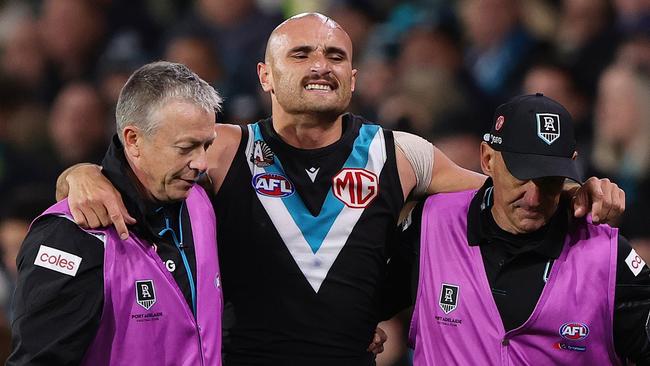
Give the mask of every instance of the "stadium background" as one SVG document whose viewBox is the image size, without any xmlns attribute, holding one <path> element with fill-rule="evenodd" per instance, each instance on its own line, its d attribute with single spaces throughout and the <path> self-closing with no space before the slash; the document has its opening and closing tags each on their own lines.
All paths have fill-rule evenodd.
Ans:
<svg viewBox="0 0 650 366">
<path fill-rule="evenodd" d="M 627 211 L 619 226 L 632 243 L 650 243 L 650 215 L 642 212 L 650 202 L 650 0 L 411 0 L 8 0 L 0 1 L 0 247 L 2 255 L 0 277 L 0 358 L 9 350 L 10 303 L 15 272 L 15 256 L 31 219 L 54 201 L 54 180 L 63 169 L 77 162 L 100 162 L 115 125 L 113 111 L 119 90 L 130 73 L 146 62 L 161 59 L 185 63 L 225 96 L 225 109 L 219 120 L 230 123 L 247 123 L 270 114 L 270 102 L 259 86 L 254 65 L 263 58 L 266 39 L 274 27 L 287 17 L 305 11 L 320 11 L 332 17 L 346 29 L 354 43 L 354 67 L 359 69 L 357 87 L 350 110 L 388 127 L 417 133 L 432 141 L 460 165 L 478 171 L 478 144 L 489 127 L 494 107 L 514 95 L 540 91 L 564 104 L 575 119 L 581 166 L 585 175 L 607 176 L 627 191 Z M 408 313 L 383 325 L 392 337 L 380 359 L 379 365 L 408 365 L 403 344 Z"/>
</svg>

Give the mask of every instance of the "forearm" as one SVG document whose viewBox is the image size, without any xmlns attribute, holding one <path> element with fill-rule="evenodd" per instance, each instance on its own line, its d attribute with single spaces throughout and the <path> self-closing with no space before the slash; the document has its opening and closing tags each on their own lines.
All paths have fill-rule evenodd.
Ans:
<svg viewBox="0 0 650 366">
<path fill-rule="evenodd" d="M 67 197 L 69 193 L 69 187 L 68 178 L 71 172 L 83 166 L 93 166 L 99 169 L 102 168 L 94 164 L 88 163 L 78 163 L 68 168 L 58 176 L 56 184 L 56 200 L 57 202 Z"/>
<path fill-rule="evenodd" d="M 460 167 L 453 162 L 442 152 L 435 147 L 435 161 L 433 167 L 433 172 L 431 181 L 427 193 L 431 194 L 447 192 L 455 192 L 480 188 L 485 182 L 486 176 L 476 172 Z"/>
</svg>

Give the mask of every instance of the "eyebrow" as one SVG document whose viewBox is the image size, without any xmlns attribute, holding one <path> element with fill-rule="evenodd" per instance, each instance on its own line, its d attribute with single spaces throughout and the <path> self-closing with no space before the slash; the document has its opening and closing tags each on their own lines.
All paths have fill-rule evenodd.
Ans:
<svg viewBox="0 0 650 366">
<path fill-rule="evenodd" d="M 339 54 L 347 58 L 348 56 L 347 52 L 342 48 L 334 46 L 327 46 L 325 49 L 325 54 Z M 291 48 L 288 52 L 288 54 L 290 54 L 298 52 L 302 52 L 309 53 L 313 51 L 314 51 L 315 47 L 307 45 L 301 45 Z"/>
</svg>

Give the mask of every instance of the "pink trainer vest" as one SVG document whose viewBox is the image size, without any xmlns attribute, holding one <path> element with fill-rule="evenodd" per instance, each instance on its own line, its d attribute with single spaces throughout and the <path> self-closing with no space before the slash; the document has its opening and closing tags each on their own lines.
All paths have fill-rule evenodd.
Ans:
<svg viewBox="0 0 650 366">
<path fill-rule="evenodd" d="M 131 233 L 128 240 L 122 241 L 113 227 L 101 230 L 88 231 L 96 235 L 105 235 L 104 272 L 104 305 L 99 329 L 84 358 L 83 365 L 166 365 L 170 366 L 221 365 L 221 318 L 223 305 L 216 242 L 216 229 L 214 211 L 204 190 L 196 185 L 190 192 L 186 202 L 191 222 L 196 255 L 197 314 L 195 318 L 180 289 L 151 244 L 143 241 Z M 66 199 L 54 205 L 43 213 L 71 216 Z"/>
<path fill-rule="evenodd" d="M 519 328 L 505 332 L 488 283 L 479 246 L 468 246 L 466 230 L 469 204 L 476 191 L 432 195 L 426 201 L 422 218 L 419 285 L 409 336 L 411 346 L 415 348 L 414 365 L 592 365 L 621 364 L 614 350 L 612 325 L 615 282 L 616 278 L 617 230 L 605 225 L 598 226 L 582 221 L 575 225 L 567 235 L 561 255 L 554 263 L 545 287 L 530 318 Z"/>
</svg>

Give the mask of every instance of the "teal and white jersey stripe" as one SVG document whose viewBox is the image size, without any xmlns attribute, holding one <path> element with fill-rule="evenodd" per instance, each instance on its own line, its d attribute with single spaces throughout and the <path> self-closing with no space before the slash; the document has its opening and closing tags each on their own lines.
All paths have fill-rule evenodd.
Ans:
<svg viewBox="0 0 650 366">
<path fill-rule="evenodd" d="M 290 181 L 282 166 L 280 159 L 275 154 L 270 165 L 256 164 L 249 158 L 248 162 L 253 180 L 254 189 L 257 181 L 266 177 L 279 177 L 284 183 L 280 184 L 285 190 L 285 194 L 273 195 L 265 194 L 257 189 L 256 194 L 296 263 L 315 292 L 318 292 L 329 271 L 348 239 L 355 225 L 364 211 L 366 207 L 356 207 L 345 203 L 330 190 L 318 215 L 313 216 L 303 202 L 299 194 L 293 191 L 295 187 Z M 345 191 L 355 189 L 355 192 L 368 192 L 376 194 L 379 186 L 378 180 L 387 158 L 383 130 L 377 125 L 362 125 L 351 152 L 342 169 L 363 169 L 376 179 L 358 181 L 362 186 L 353 187 L 343 186 Z M 264 141 L 259 124 L 248 125 L 248 139 L 245 156 L 254 156 L 255 141 Z M 332 187 L 336 187 L 335 181 Z"/>
</svg>

